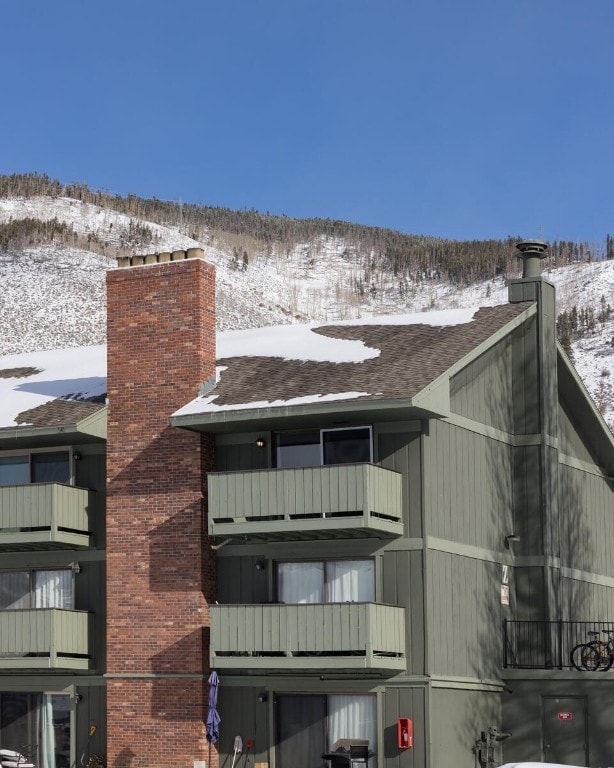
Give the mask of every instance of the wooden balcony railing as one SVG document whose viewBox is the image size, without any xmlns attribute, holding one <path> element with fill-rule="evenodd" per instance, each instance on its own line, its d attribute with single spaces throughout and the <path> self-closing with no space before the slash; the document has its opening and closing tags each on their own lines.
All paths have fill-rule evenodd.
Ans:
<svg viewBox="0 0 614 768">
<path fill-rule="evenodd" d="M 217 668 L 276 669 L 321 669 L 342 668 L 398 671 L 406 668 L 405 625 L 405 608 L 373 603 L 328 603 L 312 604 L 211 605 L 211 664 Z"/>
<path fill-rule="evenodd" d="M 210 474 L 208 480 L 210 534 L 219 536 L 248 535 L 265 539 L 286 538 L 324 538 L 336 530 L 343 530 L 348 535 L 379 535 L 398 536 L 402 534 L 402 477 L 399 473 L 370 464 L 354 464 Z"/>
<path fill-rule="evenodd" d="M 82 488 L 55 483 L 36 484 L 0 487 L 0 549 L 9 549 L 13 546 L 37 548 L 47 545 L 74 547 L 85 547 L 89 545 L 89 512 L 91 491 Z"/>
<path fill-rule="evenodd" d="M 83 611 L 50 608 L 48 609 L 10 610 L 0 611 L 0 669 L 64 669 L 73 670 L 88 669 L 89 663 L 90 613 Z"/>
</svg>

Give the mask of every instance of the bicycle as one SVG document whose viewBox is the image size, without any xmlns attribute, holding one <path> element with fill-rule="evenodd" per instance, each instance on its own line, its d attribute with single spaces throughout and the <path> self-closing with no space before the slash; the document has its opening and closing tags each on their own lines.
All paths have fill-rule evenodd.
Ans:
<svg viewBox="0 0 614 768">
<path fill-rule="evenodd" d="M 607 633 L 608 637 L 607 641 L 596 639 L 599 634 L 599 631 L 589 631 L 586 633 L 594 639 L 577 645 L 572 650 L 570 656 L 571 663 L 574 668 L 580 671 L 596 671 L 598 668 L 601 671 L 608 671 L 614 662 L 614 630 L 603 629 L 602 632 Z"/>
<path fill-rule="evenodd" d="M 600 667 L 600 671 L 607 671 L 611 668 L 614 661 L 614 630 L 608 629 L 602 629 L 602 633 L 607 634 L 607 640 L 594 640 L 589 645 L 598 653 L 598 667 Z"/>
</svg>

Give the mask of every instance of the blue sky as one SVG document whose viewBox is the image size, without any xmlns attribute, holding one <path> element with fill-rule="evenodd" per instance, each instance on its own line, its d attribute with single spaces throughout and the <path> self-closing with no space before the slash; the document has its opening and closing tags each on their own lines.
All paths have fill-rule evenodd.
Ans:
<svg viewBox="0 0 614 768">
<path fill-rule="evenodd" d="M 614 232 L 613 174 L 614 160 L 614 2 L 610 0 L 331 0 L 55 0 L 22 0 L 2 3 L 2 118 L 0 122 L 0 173 L 37 172 L 117 193 L 265 211 L 291 216 L 336 218 L 447 238 L 482 239 L 512 235 L 597 241 Z"/>
</svg>

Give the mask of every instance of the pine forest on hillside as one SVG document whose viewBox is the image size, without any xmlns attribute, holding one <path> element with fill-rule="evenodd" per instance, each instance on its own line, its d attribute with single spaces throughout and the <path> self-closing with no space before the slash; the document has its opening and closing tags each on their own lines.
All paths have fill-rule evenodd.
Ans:
<svg viewBox="0 0 614 768">
<path fill-rule="evenodd" d="M 294 322 L 354 319 L 358 317 L 505 302 L 507 279 L 518 275 L 520 266 L 515 245 L 522 237 L 508 237 L 504 240 L 456 241 L 329 219 L 296 219 L 281 215 L 120 195 L 93 190 L 84 184 L 63 184 L 42 174 L 0 175 L 0 323 L 11 332 L 3 334 L 0 354 L 23 351 L 42 344 L 48 348 L 104 342 L 104 271 L 114 265 L 117 256 L 201 246 L 217 268 L 218 326 L 223 329 Z M 557 286 L 559 338 L 610 424 L 614 424 L 614 394 L 610 376 L 614 344 L 614 237 L 607 233 L 602 243 L 551 242 L 543 271 Z"/>
<path fill-rule="evenodd" d="M 203 240 L 206 232 L 232 234 L 252 242 L 251 249 L 265 249 L 274 242 L 288 249 L 318 236 L 341 238 L 364 254 L 377 255 L 367 266 L 367 278 L 379 270 L 392 271 L 395 276 L 408 276 L 417 282 L 429 279 L 446 280 L 458 286 L 467 285 L 499 275 L 513 274 L 517 264 L 516 243 L 523 238 L 510 236 L 504 240 L 464 241 L 445 240 L 430 236 L 412 235 L 387 229 L 328 219 L 298 219 L 258 212 L 140 198 L 134 195 L 123 197 L 102 191 L 92 191 L 84 184 L 64 185 L 44 175 L 30 174 L 0 175 L 0 198 L 23 197 L 66 197 L 110 209 L 134 218 L 180 229 L 186 235 L 197 241 Z M 614 257 L 614 237 L 606 235 L 604 243 L 599 245 L 566 241 L 550 242 L 549 263 L 553 268 L 575 262 Z M 155 245 L 153 236 L 146 226 L 141 226 L 138 230 L 128 234 L 121 246 L 113 252 L 95 236 L 91 236 L 89 243 L 106 255 L 116 256 L 137 246 Z M 25 223 L 12 232 L 8 224 L 0 227 L 0 247 L 7 247 L 7 238 L 20 237 L 20 245 L 28 243 Z M 58 226 L 55 235 L 59 240 L 72 242 L 71 233 Z M 36 242 L 41 233 L 32 223 L 32 242 Z M 249 263 L 250 251 L 243 248 L 239 258 L 243 261 L 245 253 Z"/>
</svg>

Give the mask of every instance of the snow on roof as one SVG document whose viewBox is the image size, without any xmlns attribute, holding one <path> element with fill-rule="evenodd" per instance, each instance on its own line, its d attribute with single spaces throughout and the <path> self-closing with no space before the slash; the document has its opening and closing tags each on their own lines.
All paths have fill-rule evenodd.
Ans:
<svg viewBox="0 0 614 768">
<path fill-rule="evenodd" d="M 217 334 L 218 360 L 240 357 L 258 358 L 267 357 L 287 360 L 332 363 L 358 363 L 379 357 L 380 349 L 355 339 L 335 338 L 318 332 L 318 328 L 334 326 L 406 326 L 413 325 L 452 326 L 471 322 L 478 308 L 452 310 L 385 316 L 331 323 L 266 327 L 239 331 L 224 331 Z M 31 423 L 20 414 L 57 399 L 79 401 L 102 397 L 106 392 L 106 346 L 100 345 L 11 355 L 0 357 L 0 429 Z M 216 395 L 196 399 L 182 408 L 177 414 L 245 408 L 269 407 L 357 399 L 373 394 L 364 391 L 310 394 L 285 400 L 263 400 L 240 404 L 214 404 Z"/>
<path fill-rule="evenodd" d="M 448 326 L 469 323 L 479 308 L 458 309 L 400 315 L 378 316 L 369 318 L 329 323 L 311 323 L 304 325 L 271 326 L 254 329 L 221 332 L 217 334 L 217 360 L 235 357 L 277 357 L 289 360 L 342 363 L 357 363 L 379 356 L 381 350 L 367 347 L 361 340 L 340 339 L 333 338 L 314 332 L 318 328 L 330 325 L 340 326 L 385 325 L 411 325 L 422 324 L 434 326 Z"/>
<path fill-rule="evenodd" d="M 23 420 L 17 421 L 17 417 L 24 412 L 57 399 L 79 401 L 105 396 L 106 388 L 106 346 L 98 346 L 42 351 L 0 357 L 0 429 L 24 424 Z"/>
<path fill-rule="evenodd" d="M 447 327 L 466 344 L 470 344 L 473 333 L 468 330 L 479 325 L 487 336 L 492 330 L 491 324 L 474 323 L 479 308 L 466 308 L 443 311 L 385 316 L 330 323 L 270 327 L 220 333 L 217 338 L 218 360 L 225 364 L 216 370 L 216 389 L 192 400 L 172 415 L 179 416 L 293 406 L 328 402 L 382 398 L 393 393 L 383 385 L 384 381 L 407 379 L 407 372 L 399 377 L 395 367 L 399 364 L 398 345 L 411 352 L 415 370 L 427 378 L 433 373 L 432 365 L 421 365 L 420 354 L 429 354 L 429 342 L 443 339 L 435 332 Z M 443 365 L 446 357 L 437 353 L 431 356 L 438 358 Z M 422 341 L 425 349 L 417 349 Z M 419 331 L 430 327 L 429 332 Z"/>
<path fill-rule="evenodd" d="M 267 408 L 284 406 L 286 407 L 299 405 L 348 400 L 353 400 L 368 396 L 369 392 L 342 392 L 340 393 L 307 395 L 280 400 L 269 401 L 265 400 L 246 403 L 238 403 L 218 405 L 214 402 L 218 395 L 212 395 L 208 397 L 195 399 L 173 414 L 175 416 L 195 414 L 206 412 L 211 413 L 234 410 Z"/>
</svg>

